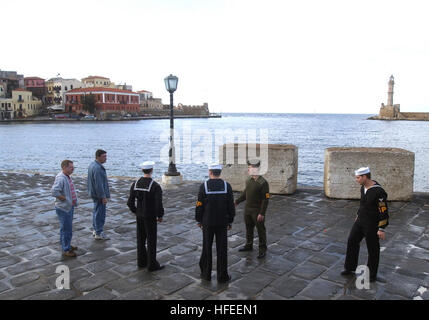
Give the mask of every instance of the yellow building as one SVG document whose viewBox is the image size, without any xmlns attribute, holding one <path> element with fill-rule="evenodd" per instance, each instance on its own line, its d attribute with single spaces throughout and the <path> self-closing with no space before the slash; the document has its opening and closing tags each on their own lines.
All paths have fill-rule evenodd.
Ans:
<svg viewBox="0 0 429 320">
<path fill-rule="evenodd" d="M 32 92 L 24 89 L 16 89 L 12 91 L 12 117 L 17 118 L 33 116 L 40 114 L 42 106 L 42 102 L 38 99 L 32 96 Z"/>
<path fill-rule="evenodd" d="M 0 97 L 0 120 L 11 119 L 13 118 L 13 102 L 11 98 L 6 98 Z"/>
<path fill-rule="evenodd" d="M 81 80 L 84 85 L 84 87 L 100 87 L 115 88 L 115 84 L 111 82 L 109 78 L 107 78 L 99 76 L 90 76 L 82 79 Z"/>
</svg>

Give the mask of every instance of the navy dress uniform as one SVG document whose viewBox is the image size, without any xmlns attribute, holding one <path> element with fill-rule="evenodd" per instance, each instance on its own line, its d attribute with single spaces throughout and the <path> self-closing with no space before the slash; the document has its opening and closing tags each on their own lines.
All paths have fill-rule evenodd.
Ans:
<svg viewBox="0 0 429 320">
<path fill-rule="evenodd" d="M 137 260 L 138 266 L 143 268 L 147 266 L 149 271 L 155 271 L 163 268 L 156 259 L 157 235 L 157 222 L 161 222 L 164 214 L 164 210 L 162 200 L 162 190 L 159 184 L 147 175 L 151 175 L 153 168 L 154 162 L 150 161 L 146 161 L 140 165 L 144 172 L 151 172 L 142 177 L 131 185 L 129 198 L 127 204 L 130 210 L 136 215 L 137 229 Z M 147 242 L 147 251 L 146 249 Z"/>
<path fill-rule="evenodd" d="M 231 280 L 227 270 L 227 229 L 230 228 L 235 216 L 235 211 L 233 195 L 231 185 L 225 181 L 219 178 L 222 169 L 222 165 L 214 164 L 209 166 L 213 178 L 207 180 L 200 186 L 196 205 L 195 218 L 203 232 L 203 244 L 202 252 L 199 264 L 201 271 L 201 277 L 206 280 L 211 281 L 212 261 L 212 248 L 214 237 L 216 237 L 217 263 L 217 278 L 218 282 L 225 282 Z"/>
<path fill-rule="evenodd" d="M 364 237 L 367 245 L 368 257 L 367 265 L 370 272 L 370 280 L 375 282 L 377 274 L 379 262 L 380 250 L 378 231 L 384 231 L 388 224 L 389 217 L 387 203 L 387 194 L 377 181 L 372 180 L 374 184 L 370 188 L 366 189 L 364 185 L 361 186 L 361 194 L 360 205 L 358 210 L 356 219 L 350 232 L 348 239 L 347 250 L 343 274 L 344 275 L 350 274 L 357 269 L 358 262 L 360 243 Z M 355 171 L 356 176 L 370 173 L 370 169 L 366 166 Z"/>
</svg>

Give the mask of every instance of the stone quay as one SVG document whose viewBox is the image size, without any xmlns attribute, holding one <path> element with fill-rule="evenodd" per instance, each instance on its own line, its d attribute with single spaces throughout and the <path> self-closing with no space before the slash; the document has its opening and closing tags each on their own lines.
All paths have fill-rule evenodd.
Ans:
<svg viewBox="0 0 429 320">
<path fill-rule="evenodd" d="M 136 231 L 135 218 L 125 205 L 133 178 L 110 178 L 111 196 L 107 211 L 106 232 L 111 240 L 99 241 L 92 238 L 92 201 L 86 195 L 86 177 L 73 177 L 81 203 L 75 212 L 73 227 L 73 245 L 78 246 L 76 259 L 62 257 L 59 241 L 59 225 L 54 209 L 50 189 L 54 180 L 54 175 L 0 172 L 0 300 L 11 299 L 149 299 L 208 300 L 231 299 L 305 299 L 342 300 L 376 299 L 397 300 L 410 299 L 429 300 L 429 193 L 414 193 L 410 202 L 389 202 L 390 224 L 386 231 L 386 240 L 382 241 L 379 276 L 386 281 L 371 283 L 370 289 L 356 289 L 356 278 L 345 278 L 340 275 L 344 262 L 348 234 L 353 223 L 359 204 L 358 200 L 338 200 L 327 198 L 322 188 L 298 187 L 293 195 L 272 195 L 266 217 L 268 251 L 265 259 L 256 259 L 258 252 L 237 252 L 245 241 L 245 228 L 243 220 L 243 205 L 239 206 L 232 230 L 228 231 L 228 263 L 232 281 L 226 284 L 218 284 L 216 280 L 209 282 L 200 279 L 198 263 L 201 252 L 202 234 L 194 220 L 194 214 L 197 192 L 200 182 L 185 181 L 183 185 L 164 187 L 165 220 L 158 226 L 158 260 L 167 267 L 153 274 L 144 269 L 138 269 L 136 261 Z M 70 289 L 57 289 L 56 281 L 60 274 L 55 271 L 63 264 L 70 269 Z M 365 265 L 367 257 L 365 241 L 361 245 L 359 264 Z M 212 265 L 216 268 L 216 254 Z"/>
</svg>

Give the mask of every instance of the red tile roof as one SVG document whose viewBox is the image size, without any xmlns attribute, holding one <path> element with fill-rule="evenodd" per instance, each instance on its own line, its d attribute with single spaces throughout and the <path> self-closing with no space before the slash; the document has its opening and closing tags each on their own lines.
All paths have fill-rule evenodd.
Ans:
<svg viewBox="0 0 429 320">
<path fill-rule="evenodd" d="M 66 93 L 85 92 L 101 92 L 99 91 L 106 92 L 113 92 L 128 93 L 135 94 L 137 93 L 129 90 L 124 90 L 115 88 L 99 87 L 89 87 L 87 88 L 78 88 L 70 90 Z"/>
<path fill-rule="evenodd" d="M 18 89 L 14 89 L 11 91 L 20 91 L 31 92 L 31 91 L 21 88 L 16 88 Z"/>
</svg>

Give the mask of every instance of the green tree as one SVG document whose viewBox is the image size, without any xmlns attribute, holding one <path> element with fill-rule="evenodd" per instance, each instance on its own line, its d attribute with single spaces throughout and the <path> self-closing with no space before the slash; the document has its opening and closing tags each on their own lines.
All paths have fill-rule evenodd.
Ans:
<svg viewBox="0 0 429 320">
<path fill-rule="evenodd" d="M 91 94 L 87 95 L 86 94 L 83 98 L 83 109 L 93 115 L 96 109 L 96 99 L 95 95 Z"/>
</svg>

